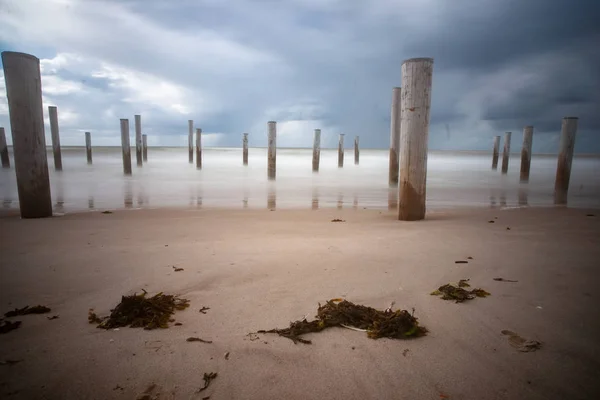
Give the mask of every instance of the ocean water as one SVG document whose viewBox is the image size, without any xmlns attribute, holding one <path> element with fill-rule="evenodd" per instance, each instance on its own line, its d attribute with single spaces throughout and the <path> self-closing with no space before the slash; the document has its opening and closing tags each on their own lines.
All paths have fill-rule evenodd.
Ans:
<svg viewBox="0 0 600 400">
<path fill-rule="evenodd" d="M 63 172 L 54 171 L 52 151 L 47 151 L 53 203 L 55 213 L 130 208 L 184 207 L 267 208 L 356 208 L 361 207 L 385 209 L 397 207 L 398 189 L 388 187 L 388 150 L 360 150 L 360 165 L 355 165 L 353 150 L 346 150 L 344 168 L 337 168 L 337 149 L 322 149 L 319 173 L 312 173 L 312 149 L 277 149 L 277 178 L 275 182 L 267 180 L 267 157 L 265 148 L 250 148 L 249 153 L 249 166 L 242 166 L 242 150 L 238 148 L 208 148 L 203 150 L 203 169 L 197 170 L 195 164 L 189 164 L 187 148 L 148 148 L 148 162 L 141 167 L 136 167 L 135 148 L 132 153 L 132 176 L 126 177 L 123 173 L 121 149 L 117 147 L 93 148 L 93 165 L 87 165 L 84 147 L 63 147 Z M 465 152 L 430 152 L 428 156 L 427 189 L 427 209 L 443 209 L 461 207 L 553 206 L 553 192 L 557 161 L 556 155 L 533 155 L 529 184 L 519 184 L 520 155 L 512 153 L 507 176 L 491 169 L 491 153 Z M 568 202 L 569 207 L 600 208 L 600 156 L 574 156 Z M 0 196 L 3 208 L 18 209 L 18 198 L 13 158 L 11 153 L 11 169 L 0 169 Z"/>
</svg>

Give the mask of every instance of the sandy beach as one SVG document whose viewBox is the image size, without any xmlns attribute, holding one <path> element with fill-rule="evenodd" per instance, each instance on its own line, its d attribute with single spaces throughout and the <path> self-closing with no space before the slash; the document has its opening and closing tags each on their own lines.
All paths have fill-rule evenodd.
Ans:
<svg viewBox="0 0 600 400">
<path fill-rule="evenodd" d="M 383 399 L 589 399 L 598 398 L 600 362 L 600 315 L 597 290 L 600 273 L 600 212 L 596 210 L 556 208 L 484 209 L 429 212 L 424 222 L 398 222 L 393 211 L 335 208 L 315 210 L 255 210 L 175 209 L 115 211 L 111 214 L 91 212 L 37 220 L 22 220 L 11 212 L 0 217 L 0 312 L 40 304 L 52 308 L 51 314 L 16 317 L 24 324 L 20 328 L 0 336 L 0 397 L 10 399 L 137 399 L 151 386 L 147 399 Z M 312 345 L 297 344 L 274 334 L 246 335 L 257 330 L 286 327 L 290 321 L 314 317 L 318 303 L 337 297 L 383 310 L 395 300 L 395 308 L 413 310 L 429 335 L 411 340 L 370 339 L 363 333 L 337 327 L 306 336 Z M 173 317 L 183 325 L 161 330 L 122 328 L 117 331 L 98 329 L 87 321 L 88 308 L 106 316 L 124 295 L 142 291 L 177 294 L 190 300 L 191 306 Z M 468 278 L 473 286 L 487 290 L 492 296 L 458 304 L 429 294 L 441 285 Z M 536 352 L 518 352 L 500 331 L 509 330 L 543 345 Z M 219 373 L 208 389 L 198 394 L 205 371 Z M 185 342 L 189 336 L 198 336 L 213 343 Z M 198 312 L 201 307 L 211 307 L 205 314 Z M 494 281 L 499 277 L 519 282 Z M 8 365 L 5 360 L 22 360 Z M 346 222 L 330 222 L 337 217 Z"/>
</svg>

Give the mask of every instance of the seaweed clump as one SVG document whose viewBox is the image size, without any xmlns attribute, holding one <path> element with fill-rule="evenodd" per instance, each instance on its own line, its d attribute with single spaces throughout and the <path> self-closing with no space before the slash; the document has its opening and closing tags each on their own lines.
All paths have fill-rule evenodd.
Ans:
<svg viewBox="0 0 600 400">
<path fill-rule="evenodd" d="M 51 309 L 47 307 L 39 305 L 31 307 L 27 306 L 26 306 L 22 308 L 15 308 L 15 310 L 5 313 L 5 316 L 8 317 L 21 316 L 31 314 L 42 314 L 51 312 Z"/>
<path fill-rule="evenodd" d="M 108 329 L 129 326 L 133 328 L 138 327 L 142 327 L 147 330 L 159 328 L 168 328 L 168 323 L 172 321 L 171 317 L 176 310 L 182 310 L 189 307 L 189 300 L 180 298 L 173 295 L 166 295 L 161 292 L 151 297 L 146 297 L 147 292 L 142 289 L 144 293 L 127 296 L 122 296 L 121 302 L 112 310 L 110 316 L 106 317 L 98 317 L 91 309 L 87 317 L 90 323 L 98 324 L 97 328 Z"/>
<path fill-rule="evenodd" d="M 458 285 L 448 284 L 441 286 L 430 294 L 438 296 L 441 295 L 443 300 L 453 300 L 457 303 L 463 302 L 467 300 L 471 300 L 477 297 L 486 297 L 491 294 L 483 289 L 477 288 L 470 290 L 463 289 L 471 285 L 467 283 L 468 279 L 463 279 L 459 281 Z"/>
<path fill-rule="evenodd" d="M 301 335 L 309 333 L 318 332 L 331 327 L 344 327 L 355 330 L 366 331 L 369 338 L 376 339 L 384 337 L 398 339 L 405 339 L 423 336 L 427 333 L 427 329 L 419 325 L 417 319 L 406 310 L 391 311 L 391 307 L 383 311 L 369 307 L 355 304 L 349 301 L 340 299 L 333 299 L 326 302 L 323 306 L 319 303 L 316 320 L 309 321 L 305 319 L 291 322 L 289 327 L 283 329 L 261 330 L 256 333 L 276 333 L 291 340 L 296 343 L 312 344 L 310 340 L 302 339 Z"/>
</svg>

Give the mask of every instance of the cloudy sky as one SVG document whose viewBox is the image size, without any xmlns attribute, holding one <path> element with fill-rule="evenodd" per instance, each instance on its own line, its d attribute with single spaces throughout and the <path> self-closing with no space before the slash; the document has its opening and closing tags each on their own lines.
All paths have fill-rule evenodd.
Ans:
<svg viewBox="0 0 600 400">
<path fill-rule="evenodd" d="M 250 132 L 250 145 L 265 146 L 267 121 L 278 121 L 278 146 L 311 147 L 314 128 L 322 128 L 325 148 L 335 146 L 337 134 L 360 135 L 362 147 L 381 148 L 389 147 L 389 127 L 392 87 L 401 85 L 401 61 L 414 57 L 433 57 L 434 65 L 430 135 L 430 149 L 490 150 L 493 136 L 513 130 L 513 148 L 520 148 L 523 125 L 535 125 L 534 152 L 557 151 L 562 116 L 579 116 L 576 152 L 600 152 L 600 0 L 110 0 L 0 0 L 0 49 L 30 53 L 40 58 L 46 119 L 48 105 L 57 105 L 63 145 L 84 145 L 84 131 L 91 131 L 94 145 L 120 145 L 119 119 L 141 114 L 144 133 L 148 134 L 150 145 L 187 145 L 187 120 L 192 118 L 205 134 L 205 145 L 240 146 L 242 132 Z M 0 126 L 10 127 L 3 75 L 0 84 Z"/>
</svg>

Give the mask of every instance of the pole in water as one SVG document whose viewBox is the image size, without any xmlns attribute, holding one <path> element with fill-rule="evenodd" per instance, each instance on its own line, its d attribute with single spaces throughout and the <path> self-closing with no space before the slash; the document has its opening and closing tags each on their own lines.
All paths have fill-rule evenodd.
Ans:
<svg viewBox="0 0 600 400">
<path fill-rule="evenodd" d="M 399 157 L 400 143 L 401 121 L 401 87 L 394 87 L 393 91 L 391 113 L 390 138 L 389 170 L 389 185 L 394 186 L 398 186 L 399 172 Z"/>
<path fill-rule="evenodd" d="M 312 171 L 317 172 L 319 171 L 320 159 L 320 150 L 321 130 L 319 129 L 315 129 L 314 132 L 313 150 L 312 167 Z"/>
<path fill-rule="evenodd" d="M 3 168 L 10 168 L 10 162 L 7 143 L 5 133 L 5 129 L 2 127 L 0 127 L 0 156 L 2 167 Z"/>
<path fill-rule="evenodd" d="M 136 162 L 138 167 L 143 166 L 142 144 L 141 121 L 141 115 L 135 115 L 134 118 L 135 127 L 136 153 Z"/>
<path fill-rule="evenodd" d="M 338 151 L 338 167 L 341 168 L 343 167 L 344 159 L 344 134 L 340 134 L 339 136 Z"/>
<path fill-rule="evenodd" d="M 124 175 L 132 175 L 131 158 L 130 142 L 129 131 L 130 131 L 129 126 L 129 119 L 121 119 L 120 122 L 121 133 L 122 149 L 123 165 Z"/>
<path fill-rule="evenodd" d="M 248 165 L 248 133 L 243 133 L 243 165 Z"/>
<path fill-rule="evenodd" d="M 90 165 L 92 164 L 92 153 L 91 136 L 90 132 L 85 132 L 85 140 L 87 159 L 87 164 Z"/>
<path fill-rule="evenodd" d="M 358 165 L 359 163 L 359 136 L 356 136 L 354 142 L 354 161 L 355 165 Z"/>
<path fill-rule="evenodd" d="M 531 158 L 532 147 L 533 133 L 533 126 L 525 126 L 523 133 L 523 145 L 521 155 L 520 181 L 525 183 L 529 181 Z"/>
<path fill-rule="evenodd" d="M 61 150 L 59 132 L 57 113 L 57 106 L 49 106 L 48 108 L 51 132 L 51 136 L 53 152 L 55 169 L 57 171 L 62 171 L 62 165 Z"/>
<path fill-rule="evenodd" d="M 147 138 L 147 134 L 142 134 L 142 148 L 143 158 L 143 162 L 147 162 L 148 158 L 147 156 L 148 154 Z"/>
<path fill-rule="evenodd" d="M 193 162 L 193 120 L 188 120 L 188 143 L 189 163 L 192 164 Z"/>
<path fill-rule="evenodd" d="M 493 170 L 497 170 L 499 155 L 499 148 L 500 144 L 501 136 L 496 136 L 494 137 L 493 146 L 492 169 Z"/>
<path fill-rule="evenodd" d="M 399 167 L 400 167 L 399 188 L 398 216 L 399 220 L 408 221 L 420 220 L 425 218 L 426 208 L 426 181 L 428 141 L 431 99 L 433 63 L 433 58 L 415 58 L 404 61 L 401 66 L 403 83 L 401 101 L 401 136 Z"/>
<path fill-rule="evenodd" d="M 502 164 L 501 170 L 502 174 L 507 174 L 509 161 L 510 152 L 511 132 L 505 132 L 504 141 L 503 155 Z"/>
<path fill-rule="evenodd" d="M 202 129 L 198 128 L 196 130 L 196 166 L 197 170 L 202 169 L 202 154 L 201 139 Z"/>
<path fill-rule="evenodd" d="M 567 204 L 568 193 L 571 170 L 576 135 L 578 124 L 578 117 L 565 117 L 562 121 L 562 125 L 556 177 L 555 183 L 554 200 L 554 204 Z"/>
<path fill-rule="evenodd" d="M 268 179 L 272 180 L 276 179 L 276 121 L 269 121 L 268 124 Z"/>
<path fill-rule="evenodd" d="M 40 218 L 52 216 L 52 203 L 46 149 L 40 67 L 40 63 L 37 57 L 23 53 L 4 51 L 2 55 L 2 61 L 4 72 L 13 144 L 14 160 L 19 200 L 20 213 L 22 218 Z"/>
</svg>

